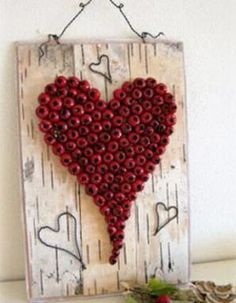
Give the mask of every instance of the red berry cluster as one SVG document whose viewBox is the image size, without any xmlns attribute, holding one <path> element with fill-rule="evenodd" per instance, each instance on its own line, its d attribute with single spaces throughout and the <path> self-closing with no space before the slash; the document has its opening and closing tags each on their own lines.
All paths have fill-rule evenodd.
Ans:
<svg viewBox="0 0 236 303">
<path fill-rule="evenodd" d="M 39 105 L 36 110 L 36 114 L 41 120 L 39 127 L 44 134 L 44 139 L 47 144 L 52 146 L 53 153 L 60 157 L 61 164 L 68 168 L 69 172 L 77 177 L 79 183 L 84 184 L 87 194 L 93 196 L 94 203 L 99 207 L 108 225 L 108 230 L 113 247 L 110 263 L 115 264 L 123 246 L 125 222 L 129 217 L 132 203 L 136 200 L 136 193 L 143 190 L 145 183 L 156 166 L 160 161 L 160 157 L 164 152 L 173 131 L 173 126 L 176 122 L 176 105 L 173 95 L 168 92 L 165 84 L 159 83 L 153 78 L 137 78 L 133 81 L 123 83 L 122 88 L 114 91 L 112 100 L 106 102 L 100 98 L 100 93 L 98 89 L 90 87 L 89 81 L 80 80 L 76 77 L 70 77 L 58 76 L 54 83 L 46 85 L 44 92 L 38 96 Z"/>
</svg>

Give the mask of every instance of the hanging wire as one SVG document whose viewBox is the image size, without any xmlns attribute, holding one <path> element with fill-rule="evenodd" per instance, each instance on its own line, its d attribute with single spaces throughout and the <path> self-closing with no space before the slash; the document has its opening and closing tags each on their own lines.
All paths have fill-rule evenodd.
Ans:
<svg viewBox="0 0 236 303">
<path fill-rule="evenodd" d="M 138 37 L 142 39 L 143 43 L 145 43 L 148 36 L 152 38 L 152 39 L 156 39 L 163 35 L 165 34 L 162 32 L 157 33 L 159 34 L 154 35 L 148 32 L 143 32 L 139 33 L 133 26 L 127 16 L 123 10 L 124 6 L 124 4 L 123 3 L 117 4 L 112 0 L 109 0 L 111 4 L 115 6 L 120 12 L 130 28 Z"/>
<path fill-rule="evenodd" d="M 54 41 L 57 43 L 55 44 L 60 44 L 60 41 L 59 41 L 66 31 L 71 25 L 80 15 L 85 9 L 93 0 L 90 0 L 85 3 L 82 3 L 82 1 L 79 5 L 80 9 L 76 14 L 66 25 L 62 30 L 60 34 L 59 35 L 53 34 L 49 34 L 48 37 L 47 41 L 44 42 L 40 44 L 39 49 L 39 63 L 45 54 L 45 46 L 52 41 Z"/>
<path fill-rule="evenodd" d="M 72 19 L 68 22 L 59 35 L 53 34 L 49 34 L 48 37 L 47 41 L 44 42 L 40 44 L 39 49 L 39 63 L 45 54 L 45 49 L 46 45 L 53 41 L 57 44 L 60 44 L 60 40 L 66 31 L 71 25 L 80 15 L 85 9 L 88 5 L 90 5 L 93 0 L 90 0 L 85 3 L 80 3 L 79 5 L 80 9 Z M 156 39 L 165 34 L 163 32 L 159 32 L 159 33 L 155 35 L 145 31 L 140 33 L 135 29 L 131 23 L 131 22 L 125 13 L 123 9 L 124 8 L 124 4 L 122 3 L 118 4 L 116 3 L 112 0 L 108 0 L 112 5 L 118 9 L 128 25 L 132 32 L 136 34 L 139 38 L 141 38 L 143 43 L 145 43 L 147 38 L 149 37 L 153 39 Z"/>
</svg>

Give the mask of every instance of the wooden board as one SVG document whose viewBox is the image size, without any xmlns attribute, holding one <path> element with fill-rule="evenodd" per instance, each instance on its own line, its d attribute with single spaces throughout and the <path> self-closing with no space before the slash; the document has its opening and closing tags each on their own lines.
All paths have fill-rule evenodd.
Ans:
<svg viewBox="0 0 236 303">
<path fill-rule="evenodd" d="M 156 43 L 141 44 L 136 42 L 108 43 L 83 43 L 79 42 L 47 46 L 45 56 L 39 61 L 38 44 L 17 43 L 17 62 L 20 132 L 22 162 L 23 208 L 26 251 L 28 291 L 30 300 L 55 298 L 78 295 L 87 296 L 114 293 L 121 291 L 120 281 L 132 280 L 143 283 L 154 274 L 174 282 L 183 283 L 188 282 L 189 270 L 188 206 L 186 150 L 186 111 L 183 52 L 182 43 L 160 40 Z M 109 265 L 107 261 L 110 253 L 110 244 L 103 216 L 99 213 L 97 208 L 84 191 L 83 186 L 79 186 L 75 178 L 69 175 L 43 141 L 42 136 L 37 127 L 38 122 L 35 116 L 37 97 L 47 83 L 52 82 L 57 74 L 74 75 L 89 80 L 94 87 L 99 87 L 105 100 L 109 100 L 114 89 L 119 87 L 125 81 L 139 76 L 144 77 L 152 76 L 165 83 L 174 94 L 177 101 L 177 125 L 161 164 L 155 171 L 152 177 L 145 185 L 144 191 L 140 193 L 126 228 L 126 242 L 118 263 L 114 266 Z M 56 248 L 52 249 L 39 242 L 38 229 L 46 224 L 56 229 L 57 216 L 64 211 L 68 211 L 76 217 L 78 223 L 77 230 L 78 244 L 88 269 L 82 271 L 80 263 L 70 255 Z M 56 233 L 45 231 L 44 237 L 55 246 L 62 246 L 77 254 L 73 233 L 74 223 L 68 215 L 60 219 L 60 232 Z M 157 223 L 155 204 L 161 200 L 167 207 L 173 205 L 178 208 L 178 216 L 163 228 L 157 235 L 153 236 Z M 112 85 L 103 77 L 90 71 L 87 66 L 103 54 L 109 55 L 113 80 Z M 160 209 L 159 215 L 162 221 L 171 215 Z"/>
</svg>

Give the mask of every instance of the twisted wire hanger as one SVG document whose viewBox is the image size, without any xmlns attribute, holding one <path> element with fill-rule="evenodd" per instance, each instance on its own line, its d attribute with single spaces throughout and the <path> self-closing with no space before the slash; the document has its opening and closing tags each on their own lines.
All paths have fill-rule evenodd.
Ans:
<svg viewBox="0 0 236 303">
<path fill-rule="evenodd" d="M 56 42 L 56 44 L 60 44 L 60 40 L 61 38 L 67 30 L 72 24 L 80 15 L 85 9 L 86 7 L 90 5 L 93 0 L 88 0 L 88 1 L 84 3 L 82 1 L 79 5 L 80 9 L 72 18 L 66 25 L 62 30 L 59 35 L 53 34 L 48 34 L 48 39 L 44 42 L 40 44 L 39 49 L 39 63 L 45 54 L 45 50 L 44 49 L 46 45 L 52 41 Z M 125 13 L 123 9 L 124 8 L 124 4 L 122 3 L 118 4 L 116 3 L 112 0 L 108 0 L 114 7 L 118 9 L 126 22 L 133 33 L 137 35 L 142 41 L 144 43 L 146 42 L 146 38 L 151 37 L 149 38 L 156 39 L 160 37 L 161 36 L 165 34 L 162 32 L 157 33 L 159 34 L 152 34 L 149 32 L 144 31 L 140 33 L 136 30 L 129 19 Z"/>
</svg>

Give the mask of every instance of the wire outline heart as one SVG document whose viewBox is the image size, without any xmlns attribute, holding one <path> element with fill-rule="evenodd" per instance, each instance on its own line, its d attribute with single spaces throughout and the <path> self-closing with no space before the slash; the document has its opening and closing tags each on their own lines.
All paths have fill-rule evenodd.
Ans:
<svg viewBox="0 0 236 303">
<path fill-rule="evenodd" d="M 112 78 L 110 68 L 110 61 L 109 57 L 105 54 L 102 54 L 102 55 L 98 57 L 98 62 L 96 63 L 94 62 L 90 63 L 88 67 L 89 67 L 90 71 L 91 71 L 102 76 L 109 81 L 110 85 L 112 82 Z M 93 66 L 99 66 L 101 63 L 103 58 L 107 59 L 106 60 L 107 74 L 105 73 L 103 73 L 93 68 Z"/>
<path fill-rule="evenodd" d="M 87 269 L 86 268 L 86 266 L 83 261 L 82 258 L 79 247 L 78 243 L 77 234 L 77 221 L 75 217 L 70 212 L 66 211 L 61 213 L 57 216 L 56 224 L 57 226 L 55 229 L 47 225 L 43 226 L 38 229 L 37 235 L 40 242 L 44 245 L 50 248 L 57 249 L 63 251 L 67 253 L 73 257 L 81 263 L 82 269 L 83 270 Z M 58 233 L 60 232 L 60 220 L 62 216 L 66 216 L 64 215 L 69 216 L 74 220 L 74 236 L 76 247 L 79 257 L 74 254 L 70 251 L 62 247 L 56 246 L 49 244 L 42 239 L 40 234 L 42 230 L 46 230 L 47 229 L 53 232 Z"/>
<path fill-rule="evenodd" d="M 155 231 L 153 235 L 154 236 L 155 236 L 168 224 L 173 220 L 178 217 L 178 208 L 175 206 L 171 206 L 167 207 L 163 202 L 157 202 L 155 206 L 155 210 L 157 217 L 157 226 Z M 166 220 L 165 220 L 163 224 L 160 225 L 160 218 L 158 210 L 158 207 L 161 205 L 164 209 L 164 210 L 168 212 L 172 209 L 176 210 L 175 211 L 175 214 L 170 217 Z"/>
</svg>

